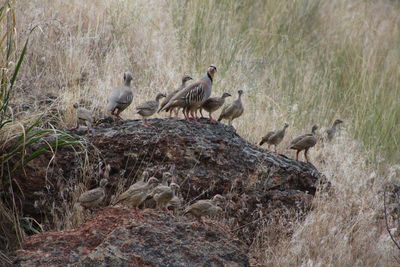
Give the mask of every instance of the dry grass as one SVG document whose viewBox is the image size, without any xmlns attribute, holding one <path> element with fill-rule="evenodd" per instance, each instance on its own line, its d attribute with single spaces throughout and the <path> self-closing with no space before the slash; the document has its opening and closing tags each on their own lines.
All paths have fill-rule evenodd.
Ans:
<svg viewBox="0 0 400 267">
<path fill-rule="evenodd" d="M 309 130 L 314 122 L 326 128 L 337 116 L 345 119 L 345 131 L 334 143 L 311 150 L 311 158 L 335 188 L 333 195 L 319 194 L 315 201 L 315 208 L 304 221 L 291 226 L 295 231 L 292 237 L 282 237 L 282 242 L 276 247 L 268 247 L 268 232 L 261 236 L 253 252 L 264 264 L 282 266 L 395 266 L 393 256 L 397 253 L 383 228 L 381 185 L 388 180 L 398 181 L 399 167 L 389 165 L 399 161 L 400 117 L 400 70 L 398 45 L 400 41 L 399 17 L 400 5 L 393 1 L 340 0 L 336 1 L 231 1 L 227 0 L 191 1 L 134 1 L 122 0 L 100 1 L 21 0 L 16 3 L 19 43 L 33 26 L 38 26 L 32 37 L 25 63 L 14 94 L 15 114 L 21 121 L 37 113 L 52 109 L 55 122 L 61 127 L 69 128 L 75 124 L 73 103 L 81 101 L 88 108 L 101 115 L 105 112 L 106 98 L 111 88 L 122 84 L 122 73 L 128 70 L 134 73 L 135 98 L 134 104 L 153 98 L 158 91 L 171 91 L 176 88 L 182 75 L 202 76 L 207 66 L 213 62 L 220 68 L 215 79 L 214 94 L 245 88 L 245 114 L 233 124 L 242 136 L 255 143 L 268 131 L 289 122 L 288 137 L 280 147 L 280 152 L 293 155 L 285 148 L 292 137 Z M 51 107 L 42 104 L 48 93 L 58 97 Z M 121 115 L 125 118 L 134 118 L 132 107 Z M 29 112 L 22 111 L 21 104 L 30 104 Z"/>
</svg>

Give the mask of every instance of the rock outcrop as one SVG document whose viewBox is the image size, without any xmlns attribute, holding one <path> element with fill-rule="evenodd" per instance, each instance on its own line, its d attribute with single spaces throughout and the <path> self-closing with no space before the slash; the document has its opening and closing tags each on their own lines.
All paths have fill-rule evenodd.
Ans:
<svg viewBox="0 0 400 267">
<path fill-rule="evenodd" d="M 232 127 L 221 124 L 211 124 L 206 120 L 201 120 L 202 126 L 172 119 L 154 119 L 150 121 L 153 127 L 142 127 L 139 120 L 131 120 L 111 124 L 105 123 L 94 128 L 94 132 L 86 135 L 78 131 L 70 131 L 83 137 L 86 143 L 85 148 L 62 148 L 53 155 L 44 156 L 29 163 L 24 172 L 16 177 L 24 194 L 21 198 L 22 208 L 25 215 L 34 218 L 49 230 L 68 227 L 54 224 L 55 218 L 61 218 L 66 211 L 71 212 L 76 196 L 76 189 L 79 184 L 85 183 L 89 189 L 95 187 L 101 179 L 101 167 L 110 163 L 111 169 L 103 206 L 108 206 L 115 194 L 127 188 L 146 170 L 152 175 L 161 178 L 163 171 L 172 170 L 174 181 L 180 185 L 180 192 L 185 204 L 189 204 L 198 199 L 209 198 L 216 194 L 224 195 L 228 200 L 224 209 L 223 220 L 241 242 L 239 246 L 234 236 L 228 236 L 222 232 L 217 232 L 215 240 L 219 239 L 215 253 L 201 261 L 193 261 L 195 266 L 236 266 L 247 266 L 243 246 L 252 244 L 258 230 L 257 221 L 261 219 L 271 219 L 285 211 L 292 211 L 292 216 L 309 209 L 320 175 L 312 164 L 296 161 L 283 155 L 278 156 L 271 152 L 248 142 L 239 136 Z M 27 239 L 24 248 L 33 258 L 44 259 L 43 254 L 46 247 L 54 247 L 51 242 L 67 242 L 69 235 L 79 237 L 84 229 L 90 229 L 90 222 L 110 219 L 107 232 L 100 234 L 87 231 L 88 235 L 102 236 L 102 240 L 93 245 L 89 242 L 80 242 L 80 252 L 75 252 L 68 257 L 78 257 L 83 266 L 98 266 L 91 260 L 106 257 L 108 263 L 127 263 L 136 260 L 144 266 L 189 266 L 190 259 L 173 253 L 169 256 L 168 247 L 176 247 L 183 242 L 194 242 L 192 247 L 187 247 L 179 253 L 185 254 L 190 251 L 203 255 L 208 254 L 212 238 L 208 240 L 206 232 L 185 232 L 182 227 L 186 229 L 185 218 L 179 216 L 175 218 L 158 212 L 145 210 L 144 221 L 129 219 L 132 214 L 115 208 L 106 208 L 94 214 L 92 220 L 70 232 L 46 233 L 32 236 Z M 68 251 L 68 247 L 61 247 L 48 254 L 52 261 L 65 259 L 64 252 Z M 122 219 L 113 223 L 108 214 L 119 213 Z M 155 237 L 154 241 L 148 240 L 146 234 L 150 229 Z M 117 240 L 125 237 L 134 240 L 131 244 L 126 240 Z M 22 266 L 26 258 L 21 256 L 18 261 Z M 164 237 L 166 232 L 174 232 L 168 239 Z M 165 260 L 168 264 L 159 264 L 160 260 Z M 221 263 L 211 264 L 212 259 Z M 145 254 L 145 248 L 151 251 Z M 225 264 L 231 261 L 231 265 Z"/>
</svg>

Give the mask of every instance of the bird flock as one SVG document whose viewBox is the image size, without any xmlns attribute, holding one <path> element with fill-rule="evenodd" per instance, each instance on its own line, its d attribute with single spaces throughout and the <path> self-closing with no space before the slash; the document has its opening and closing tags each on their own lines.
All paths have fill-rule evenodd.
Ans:
<svg viewBox="0 0 400 267">
<path fill-rule="evenodd" d="M 180 87 L 168 94 L 158 93 L 154 100 L 138 104 L 135 108 L 135 114 L 139 114 L 142 118 L 142 125 L 148 127 L 147 118 L 158 112 L 169 112 L 170 117 L 178 118 L 179 111 L 181 110 L 186 120 L 190 123 L 201 125 L 198 119 L 198 111 L 203 118 L 203 110 L 208 112 L 209 119 L 213 124 L 218 123 L 211 115 L 224 105 L 226 98 L 231 97 L 230 93 L 224 92 L 221 97 L 211 97 L 213 81 L 218 68 L 214 65 L 210 65 L 204 77 L 193 83 L 188 82 L 194 79 L 187 75 L 183 75 Z M 171 179 L 172 175 L 168 172 L 164 172 L 161 183 L 156 177 L 152 177 L 145 171 L 140 179 L 117 197 L 112 204 L 117 205 L 124 205 L 137 210 L 140 206 L 176 210 L 181 207 L 182 201 L 178 196 L 180 186 Z M 132 72 L 125 72 L 123 76 L 123 86 L 112 89 L 108 99 L 107 110 L 111 116 L 118 120 L 122 120 L 120 115 L 133 101 L 133 89 L 131 85 L 133 78 Z M 192 214 L 202 223 L 201 217 L 216 214 L 223 210 L 219 206 L 224 200 L 224 196 L 216 195 L 211 199 L 198 201 L 186 208 L 184 214 Z M 315 146 L 318 140 L 316 133 L 318 126 L 313 125 L 310 133 L 301 135 L 293 139 L 288 147 L 296 151 L 296 161 L 300 152 L 304 150 L 304 158 L 309 162 L 307 153 L 309 149 Z M 80 196 L 78 202 L 84 207 L 89 209 L 98 206 L 103 200 L 105 196 L 105 190 L 108 180 L 102 179 L 99 187 L 88 191 Z M 244 111 L 242 100 L 243 90 L 237 90 L 238 98 L 224 107 L 219 115 L 218 122 L 226 120 L 230 126 L 233 120 L 241 116 Z M 277 155 L 277 147 L 283 140 L 289 124 L 285 123 L 282 129 L 268 132 L 260 141 L 259 146 L 267 144 L 269 148 L 272 144 Z M 77 128 L 85 123 L 90 129 L 94 122 L 91 112 L 77 104 L 73 104 L 77 111 Z M 328 141 L 333 139 L 337 131 L 337 126 L 344 122 L 338 118 L 326 132 Z"/>
</svg>

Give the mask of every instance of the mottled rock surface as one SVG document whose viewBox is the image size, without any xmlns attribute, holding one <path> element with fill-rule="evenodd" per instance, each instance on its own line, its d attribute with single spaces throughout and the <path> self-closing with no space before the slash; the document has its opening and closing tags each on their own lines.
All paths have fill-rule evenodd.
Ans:
<svg viewBox="0 0 400 267">
<path fill-rule="evenodd" d="M 287 217 L 303 214 L 311 207 L 311 203 L 320 175 L 312 164 L 296 161 L 283 155 L 278 156 L 271 152 L 248 142 L 239 136 L 232 127 L 221 124 L 211 124 L 206 120 L 201 120 L 202 126 L 187 123 L 186 121 L 170 119 L 150 119 L 151 127 L 142 127 L 139 120 L 130 120 L 111 124 L 105 123 L 95 128 L 93 133 L 71 132 L 82 136 L 86 143 L 86 149 L 76 149 L 65 148 L 59 149 L 53 158 L 50 154 L 33 161 L 25 168 L 25 173 L 16 176 L 25 195 L 21 198 L 22 208 L 25 215 L 34 218 L 48 230 L 66 227 L 52 223 L 55 217 L 62 217 L 66 210 L 70 212 L 76 200 L 76 188 L 83 183 L 89 189 L 95 187 L 102 177 L 101 166 L 110 164 L 111 170 L 103 206 L 107 206 L 115 196 L 138 179 L 144 170 L 149 171 L 150 175 L 160 178 L 163 172 L 172 169 L 174 179 L 181 187 L 180 193 L 185 204 L 189 204 L 198 199 L 209 198 L 218 193 L 225 196 L 228 200 L 224 208 L 224 216 L 236 236 L 245 244 L 251 245 L 259 230 L 256 221 L 262 219 L 272 221 L 283 214 Z M 108 239 L 95 247 L 107 251 L 107 246 L 116 248 L 123 253 L 122 243 L 111 243 Z M 158 217 L 165 215 L 148 213 L 152 220 L 156 221 Z M 154 262 L 145 256 L 140 254 L 140 260 Z M 161 258 L 166 256 L 166 251 L 159 251 Z M 118 234 L 118 223 L 112 234 Z M 29 237 L 40 239 L 42 235 Z M 90 265 L 89 258 L 84 261 Z M 44 246 L 47 241 L 43 238 Z M 118 261 L 117 255 L 113 260 Z M 170 226 L 160 225 L 165 228 Z"/>
</svg>

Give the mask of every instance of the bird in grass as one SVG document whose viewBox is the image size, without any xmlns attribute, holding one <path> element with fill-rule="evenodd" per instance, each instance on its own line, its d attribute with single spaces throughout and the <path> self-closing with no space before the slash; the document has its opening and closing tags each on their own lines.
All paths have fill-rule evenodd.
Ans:
<svg viewBox="0 0 400 267">
<path fill-rule="evenodd" d="M 94 117 L 92 113 L 92 112 L 85 108 L 81 107 L 80 106 L 77 102 L 73 106 L 76 110 L 77 121 L 77 125 L 75 129 L 78 129 L 80 125 L 85 125 L 89 128 L 93 128 L 92 127 L 94 121 Z"/>
<path fill-rule="evenodd" d="M 333 124 L 331 128 L 326 130 L 327 136 L 327 138 L 330 142 L 333 139 L 337 131 L 337 126 L 342 123 L 343 123 L 343 120 L 339 119 L 336 119 Z"/>
<path fill-rule="evenodd" d="M 107 111 L 110 112 L 111 115 L 116 117 L 117 119 L 122 120 L 121 116 L 120 118 L 120 113 L 123 111 L 132 103 L 133 99 L 133 92 L 131 86 L 131 82 L 133 78 L 133 76 L 131 72 L 125 72 L 123 78 L 124 82 L 124 86 L 123 87 L 115 88 L 112 89 L 108 101 Z"/>
<path fill-rule="evenodd" d="M 311 134 L 305 134 L 297 137 L 291 141 L 289 148 L 295 150 L 297 150 L 296 156 L 296 160 L 298 160 L 298 156 L 300 152 L 304 150 L 304 153 L 306 161 L 309 162 L 307 155 L 308 150 L 312 147 L 316 145 L 317 142 L 316 131 L 318 128 L 318 126 L 313 124 Z"/>
<path fill-rule="evenodd" d="M 275 131 L 271 131 L 269 132 L 264 136 L 259 144 L 261 146 L 265 143 L 269 144 L 268 145 L 268 149 L 270 146 L 270 145 L 274 145 L 275 151 L 276 154 L 277 152 L 277 147 L 282 141 L 285 135 L 286 128 L 290 125 L 287 123 L 285 123 L 283 128 L 279 130 Z"/>
</svg>

